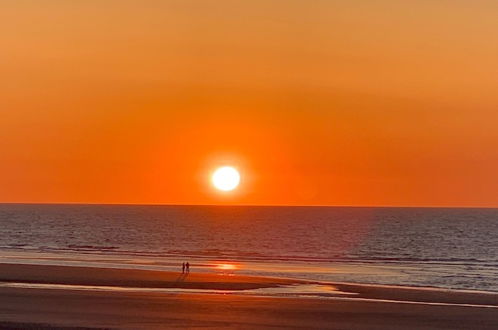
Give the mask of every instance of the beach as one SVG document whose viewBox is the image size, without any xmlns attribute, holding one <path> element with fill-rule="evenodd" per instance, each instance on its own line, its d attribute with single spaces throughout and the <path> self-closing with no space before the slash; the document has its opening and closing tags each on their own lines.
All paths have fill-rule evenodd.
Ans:
<svg viewBox="0 0 498 330">
<path fill-rule="evenodd" d="M 0 264 L 0 328 L 10 329 L 91 328 L 142 329 L 162 329 L 176 327 L 227 328 L 262 329 L 266 328 L 339 329 L 349 328 L 362 329 L 463 329 L 469 328 L 494 329 L 498 323 L 498 294 L 479 292 L 443 290 L 438 289 L 320 282 L 250 276 L 206 274 L 121 269 L 11 264 Z M 312 294 L 307 292 L 309 287 L 317 288 Z"/>
</svg>

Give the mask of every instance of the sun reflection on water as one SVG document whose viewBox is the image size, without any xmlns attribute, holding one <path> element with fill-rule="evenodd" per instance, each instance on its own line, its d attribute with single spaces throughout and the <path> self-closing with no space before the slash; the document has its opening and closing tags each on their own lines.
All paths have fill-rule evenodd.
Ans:
<svg viewBox="0 0 498 330">
<path fill-rule="evenodd" d="M 215 270 L 223 274 L 229 275 L 233 275 L 234 272 L 240 268 L 238 265 L 230 263 L 216 263 L 212 266 L 214 266 Z"/>
</svg>

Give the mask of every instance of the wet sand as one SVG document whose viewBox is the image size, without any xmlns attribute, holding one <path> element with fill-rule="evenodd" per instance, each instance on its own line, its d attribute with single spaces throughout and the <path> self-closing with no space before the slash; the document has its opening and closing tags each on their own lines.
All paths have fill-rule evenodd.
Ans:
<svg viewBox="0 0 498 330">
<path fill-rule="evenodd" d="M 498 307 L 498 295 L 481 293 L 336 283 L 331 285 L 349 294 L 330 298 L 277 297 L 266 297 L 236 294 L 247 288 L 251 289 L 275 287 L 294 284 L 299 285 L 308 282 L 258 277 L 238 276 L 227 276 L 212 274 L 189 274 L 185 279 L 178 281 L 179 273 L 152 271 L 74 267 L 0 264 L 0 281 L 7 283 L 45 283 L 146 288 L 187 288 L 220 290 L 218 294 L 205 294 L 113 291 L 29 288 L 0 286 L 0 329 L 42 329 L 72 327 L 83 328 L 162 329 L 176 327 L 237 328 L 250 329 L 279 328 L 326 329 L 495 329 L 498 322 Z M 457 304 L 483 305 L 470 307 Z M 223 290 L 236 290 L 231 293 L 223 293 Z M 382 300 L 397 300 L 400 302 L 386 302 Z"/>
<path fill-rule="evenodd" d="M 192 272 L 188 274 L 176 272 L 106 268 L 57 266 L 10 264 L 0 264 L 0 282 L 40 283 L 51 284 L 83 285 L 149 288 L 171 288 L 194 289 L 233 290 L 240 290 L 262 288 L 304 282 L 293 280 L 246 276 L 230 276 Z"/>
</svg>

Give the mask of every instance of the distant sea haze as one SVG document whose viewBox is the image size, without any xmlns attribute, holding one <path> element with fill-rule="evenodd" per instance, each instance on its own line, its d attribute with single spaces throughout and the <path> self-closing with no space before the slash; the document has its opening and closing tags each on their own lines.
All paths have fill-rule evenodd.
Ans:
<svg viewBox="0 0 498 330">
<path fill-rule="evenodd" d="M 95 260 L 110 258 L 127 260 L 140 259 L 152 264 L 168 264 L 168 260 L 190 259 L 199 264 L 212 260 L 245 263 L 252 266 L 239 270 L 245 273 L 342 281 L 423 286 L 490 291 L 498 291 L 498 209 L 416 208 L 297 207 L 210 206 L 76 205 L 0 204 L 0 256 L 5 263 L 15 253 L 28 253 L 35 259 L 48 253 L 66 259 L 77 260 L 81 255 L 90 256 Z M 354 271 L 355 267 L 364 271 Z"/>
</svg>

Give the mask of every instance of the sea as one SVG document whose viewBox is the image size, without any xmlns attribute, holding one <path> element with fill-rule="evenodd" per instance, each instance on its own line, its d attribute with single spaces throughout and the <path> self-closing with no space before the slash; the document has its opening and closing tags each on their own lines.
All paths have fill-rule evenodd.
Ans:
<svg viewBox="0 0 498 330">
<path fill-rule="evenodd" d="M 167 270 L 181 270 L 182 262 L 189 261 L 192 272 L 210 272 L 230 275 L 235 274 L 273 276 L 323 281 L 365 283 L 498 292 L 498 209 L 458 208 L 328 207 L 210 206 L 110 205 L 50 204 L 0 204 L 0 263 L 15 263 Z"/>
</svg>

